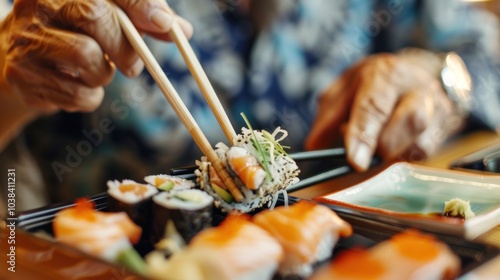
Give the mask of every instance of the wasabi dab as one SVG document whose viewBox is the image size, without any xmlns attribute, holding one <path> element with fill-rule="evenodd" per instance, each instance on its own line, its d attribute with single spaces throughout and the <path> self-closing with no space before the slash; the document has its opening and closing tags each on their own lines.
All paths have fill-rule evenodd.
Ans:
<svg viewBox="0 0 500 280">
<path fill-rule="evenodd" d="M 449 200 L 445 202 L 444 212 L 444 216 L 457 217 L 464 219 L 468 219 L 474 217 L 475 215 L 470 206 L 470 202 L 458 198 L 454 198 Z"/>
</svg>

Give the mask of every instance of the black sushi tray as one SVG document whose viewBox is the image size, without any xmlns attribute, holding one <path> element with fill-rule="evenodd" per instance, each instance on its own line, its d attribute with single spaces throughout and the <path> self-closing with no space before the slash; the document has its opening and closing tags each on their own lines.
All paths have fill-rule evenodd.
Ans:
<svg viewBox="0 0 500 280">
<path fill-rule="evenodd" d="M 17 216 L 16 225 L 16 272 L 12 273 L 6 269 L 0 270 L 0 279 L 129 279 L 144 279 L 123 268 L 100 260 L 71 247 L 55 242 L 52 237 L 52 221 L 57 212 L 65 208 L 73 206 L 73 203 L 64 203 L 45 207 L 21 213 Z M 397 233 L 406 230 L 402 226 L 384 221 L 377 221 L 377 217 L 368 217 L 341 207 L 326 205 L 353 226 L 354 234 L 349 238 L 341 239 L 334 249 L 333 258 L 343 250 L 354 247 L 369 247 L 388 238 Z M 437 238 L 448 244 L 453 251 L 459 256 L 462 262 L 462 275 L 484 264 L 500 254 L 500 248 L 467 240 L 454 236 L 448 236 L 441 234 L 434 234 Z M 96 209 L 106 211 L 107 203 L 107 194 L 99 194 L 90 198 L 95 202 Z M 224 219 L 225 215 L 216 209 L 213 214 L 213 225 L 217 225 Z M 3 246 L 7 241 L 7 231 L 4 224 L 0 238 Z M 301 199 L 289 195 L 287 203 L 292 204 Z M 280 196 L 277 205 L 284 205 L 284 198 Z M 8 252 L 2 252 L 3 257 L 7 256 Z M 3 222 L 8 224 L 8 219 Z"/>
</svg>

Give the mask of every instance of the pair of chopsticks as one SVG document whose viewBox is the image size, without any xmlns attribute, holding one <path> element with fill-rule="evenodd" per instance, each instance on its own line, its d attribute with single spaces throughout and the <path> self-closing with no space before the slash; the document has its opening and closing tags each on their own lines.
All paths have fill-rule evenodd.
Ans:
<svg viewBox="0 0 500 280">
<path fill-rule="evenodd" d="M 354 171 L 355 170 L 346 163 L 334 168 L 312 176 L 302 179 L 297 183 L 287 187 L 287 192 L 291 192 L 296 191 L 318 184 Z M 330 158 L 345 158 L 346 154 L 346 149 L 343 147 L 336 147 L 338 148 L 333 148 L 321 150 L 307 151 L 292 153 L 288 154 L 292 159 L 298 162 L 301 161 L 320 160 Z M 195 165 L 189 166 L 170 169 L 170 175 L 182 177 L 188 179 L 195 179 L 194 171 L 199 167 Z M 374 157 L 371 162 L 370 166 L 374 166 L 380 163 L 381 159 L 378 157 Z"/>
<path fill-rule="evenodd" d="M 185 105 L 177 92 L 170 82 L 144 41 L 142 37 L 124 11 L 115 4 L 110 2 L 114 9 L 124 33 L 133 47 L 138 53 L 152 77 L 176 113 L 203 153 L 211 163 L 220 178 L 221 178 L 236 201 L 240 202 L 243 198 L 242 194 L 220 160 L 204 134 Z M 170 33 L 181 53 L 212 111 L 216 117 L 231 145 L 236 136 L 235 131 L 230 122 L 217 96 L 187 39 L 181 29 L 180 25 L 174 20 Z"/>
</svg>

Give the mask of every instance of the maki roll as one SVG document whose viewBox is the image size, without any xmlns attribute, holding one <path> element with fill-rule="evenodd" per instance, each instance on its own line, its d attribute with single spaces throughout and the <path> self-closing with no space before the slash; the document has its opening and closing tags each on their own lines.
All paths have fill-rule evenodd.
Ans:
<svg viewBox="0 0 500 280">
<path fill-rule="evenodd" d="M 160 191 L 169 191 L 183 189 L 188 189 L 193 188 L 195 184 L 193 181 L 178 177 L 162 174 L 157 175 L 150 175 L 145 177 L 144 180 L 148 183 L 156 187 Z"/>
<path fill-rule="evenodd" d="M 204 191 L 197 189 L 186 189 L 170 192 L 163 192 L 153 197 L 153 219 L 152 242 L 154 244 L 161 240 L 165 235 L 167 223 L 172 220 L 176 230 L 182 237 L 187 244 L 192 237 L 205 228 L 212 226 L 212 218 L 213 198 Z"/>
<path fill-rule="evenodd" d="M 152 204 L 151 198 L 159 192 L 155 187 L 147 184 L 141 184 L 131 180 L 124 180 L 121 182 L 117 180 L 107 182 L 108 190 L 108 211 L 113 212 L 126 212 L 133 221 L 144 229 L 149 228 L 151 214 Z"/>
<path fill-rule="evenodd" d="M 234 180 L 243 197 L 242 201 L 236 201 L 224 183 L 218 176 L 211 164 L 206 157 L 202 157 L 200 161 L 195 162 L 199 168 L 195 171 L 201 188 L 214 197 L 216 206 L 227 212 L 236 211 L 242 213 L 247 213 L 268 203 L 273 207 L 280 193 L 286 194 L 286 187 L 299 181 L 298 175 L 300 171 L 295 161 L 284 151 L 285 147 L 279 143 L 287 137 L 287 132 L 279 127 L 272 133 L 265 131 L 253 130 L 247 121 L 248 128 L 243 128 L 234 141 L 234 146 L 229 147 L 223 143 L 216 144 L 215 152 Z"/>
<path fill-rule="evenodd" d="M 136 224 L 140 226 L 143 230 L 143 235 L 138 245 L 136 246 L 142 253 L 151 249 L 151 245 L 147 238 L 150 234 L 151 227 L 152 203 L 151 198 L 159 192 L 155 187 L 147 184 L 141 184 L 131 180 L 125 180 L 121 181 L 116 180 L 107 182 L 108 188 L 108 212 L 125 212 L 132 220 Z"/>
<path fill-rule="evenodd" d="M 267 231 L 281 243 L 285 253 L 285 257 L 283 261 L 280 265 L 279 271 L 281 275 L 286 277 L 291 276 L 307 277 L 312 273 L 314 264 L 325 260 L 331 257 L 334 248 L 340 237 L 346 237 L 352 235 L 352 227 L 326 206 L 320 205 L 305 201 L 301 201 L 289 207 L 281 206 L 272 210 L 265 210 L 254 215 L 253 220 L 255 223 Z"/>
</svg>

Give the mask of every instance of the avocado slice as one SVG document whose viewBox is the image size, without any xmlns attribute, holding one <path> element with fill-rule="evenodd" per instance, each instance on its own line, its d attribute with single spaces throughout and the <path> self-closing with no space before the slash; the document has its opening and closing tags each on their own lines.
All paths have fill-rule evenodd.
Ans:
<svg viewBox="0 0 500 280">
<path fill-rule="evenodd" d="M 230 203 L 234 202 L 234 199 L 232 195 L 227 191 L 221 187 L 214 183 L 210 183 L 212 188 L 218 196 L 222 198 L 225 202 Z"/>
<path fill-rule="evenodd" d="M 159 186 L 158 187 L 159 190 L 168 191 L 172 189 L 175 185 L 175 183 L 174 182 L 170 180 L 167 180 L 164 182 Z"/>
<path fill-rule="evenodd" d="M 180 200 L 199 204 L 203 204 L 207 200 L 207 196 L 209 196 L 204 192 L 199 192 L 196 190 L 184 190 L 174 194 L 174 197 Z"/>
</svg>

